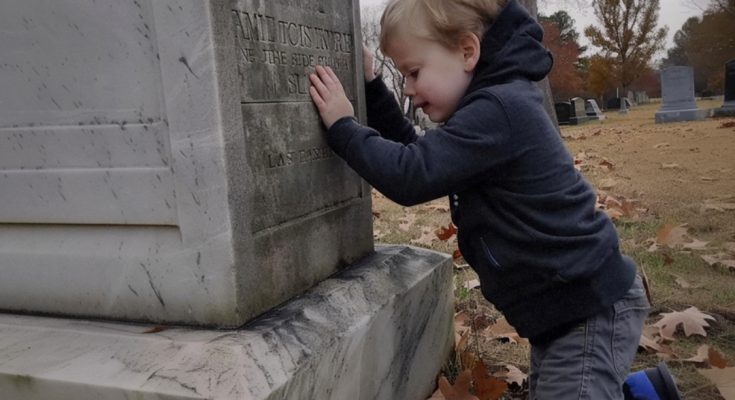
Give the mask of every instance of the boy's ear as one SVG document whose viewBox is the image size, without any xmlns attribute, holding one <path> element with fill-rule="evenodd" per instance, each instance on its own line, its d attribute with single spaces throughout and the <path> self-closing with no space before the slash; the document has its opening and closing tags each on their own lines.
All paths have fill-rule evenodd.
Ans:
<svg viewBox="0 0 735 400">
<path fill-rule="evenodd" d="M 465 72 L 471 72 L 475 69 L 480 57 L 480 39 L 473 33 L 467 33 L 461 37 L 459 43 L 459 47 L 464 59 L 464 68 Z"/>
</svg>

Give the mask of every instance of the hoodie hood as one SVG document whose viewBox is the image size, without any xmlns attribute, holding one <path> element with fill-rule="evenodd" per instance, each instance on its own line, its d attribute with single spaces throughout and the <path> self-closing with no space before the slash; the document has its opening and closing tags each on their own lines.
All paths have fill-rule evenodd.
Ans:
<svg viewBox="0 0 735 400">
<path fill-rule="evenodd" d="M 542 44 L 543 32 L 541 27 L 521 4 L 516 0 L 509 0 L 494 22 L 488 29 L 482 39 L 480 57 L 471 82 L 466 93 L 468 94 L 483 87 L 507 82 L 516 79 L 522 78 L 534 81 L 540 81 L 548 74 L 553 64 L 553 59 L 550 53 Z"/>
</svg>

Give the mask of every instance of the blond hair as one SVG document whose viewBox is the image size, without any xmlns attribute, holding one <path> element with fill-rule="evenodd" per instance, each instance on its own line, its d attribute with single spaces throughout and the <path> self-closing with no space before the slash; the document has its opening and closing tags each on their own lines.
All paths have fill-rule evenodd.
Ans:
<svg viewBox="0 0 735 400">
<path fill-rule="evenodd" d="M 473 33 L 481 40 L 489 25 L 495 20 L 506 0 L 391 0 L 386 7 L 381 19 L 380 49 L 385 53 L 391 40 L 399 31 L 408 32 L 417 37 L 436 41 L 450 49 L 455 49 L 458 45 L 460 38 L 467 33 Z"/>
</svg>

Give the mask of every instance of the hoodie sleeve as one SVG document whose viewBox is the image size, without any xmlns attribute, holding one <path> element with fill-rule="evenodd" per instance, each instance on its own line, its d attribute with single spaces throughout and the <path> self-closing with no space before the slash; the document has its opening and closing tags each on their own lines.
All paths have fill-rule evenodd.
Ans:
<svg viewBox="0 0 735 400">
<path fill-rule="evenodd" d="M 513 157 L 510 139 L 511 129 L 509 121 L 500 100 L 489 93 L 475 98 L 456 112 L 444 126 L 430 131 L 412 143 L 406 145 L 386 140 L 373 129 L 360 125 L 351 116 L 339 120 L 328 130 L 328 142 L 335 152 L 344 159 L 362 177 L 391 200 L 406 206 L 422 203 L 452 193 L 459 192 Z"/>
<path fill-rule="evenodd" d="M 385 138 L 399 143 L 408 144 L 416 140 L 418 136 L 415 131 L 413 125 L 403 114 L 394 96 L 388 89 L 383 81 L 382 76 L 377 76 L 374 80 L 365 84 L 366 95 L 368 126 L 376 130 Z"/>
</svg>

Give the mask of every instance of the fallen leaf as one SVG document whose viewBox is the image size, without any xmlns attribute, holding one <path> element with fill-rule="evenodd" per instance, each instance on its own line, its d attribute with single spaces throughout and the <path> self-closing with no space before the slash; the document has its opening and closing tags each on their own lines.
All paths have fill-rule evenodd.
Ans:
<svg viewBox="0 0 735 400">
<path fill-rule="evenodd" d="M 446 400 L 446 399 L 443 394 L 442 394 L 440 389 L 437 388 L 435 392 L 426 400 Z"/>
<path fill-rule="evenodd" d="M 717 180 L 716 178 L 708 176 L 701 176 L 699 179 L 706 182 L 712 182 Z"/>
<path fill-rule="evenodd" d="M 455 314 L 454 319 L 455 348 L 456 352 L 460 352 L 464 350 L 460 345 L 463 344 L 463 338 L 465 340 L 465 335 L 470 329 L 466 324 L 467 315 L 466 315 L 464 311 Z"/>
<path fill-rule="evenodd" d="M 675 163 L 662 163 L 661 168 L 662 169 L 681 169 L 681 167 L 679 164 Z"/>
<path fill-rule="evenodd" d="M 735 210 L 735 203 L 731 203 L 709 199 L 705 201 L 703 207 L 705 211 L 708 210 L 712 210 L 722 212 Z"/>
<path fill-rule="evenodd" d="M 381 217 L 381 213 L 376 211 L 372 211 L 373 216 L 377 219 L 379 219 Z"/>
<path fill-rule="evenodd" d="M 453 386 L 452 386 L 444 376 L 440 376 L 438 383 L 439 390 L 446 400 L 481 400 L 471 394 L 470 391 L 471 382 L 472 378 L 470 370 L 465 370 L 458 375 Z"/>
<path fill-rule="evenodd" d="M 412 213 L 408 213 L 399 219 L 399 229 L 403 230 L 404 231 L 409 231 L 411 227 L 412 227 L 416 220 L 416 215 Z"/>
<path fill-rule="evenodd" d="M 653 338 L 647 335 L 642 333 L 642 334 L 639 340 L 639 347 L 645 351 L 649 353 L 657 353 L 662 350 L 661 344 L 660 344 Z"/>
<path fill-rule="evenodd" d="M 615 221 L 619 220 L 623 215 L 623 212 L 617 209 L 609 209 L 605 210 L 605 212 L 610 219 L 610 220 Z"/>
<path fill-rule="evenodd" d="M 676 277 L 675 281 L 681 288 L 686 289 L 691 288 L 691 284 L 681 277 L 677 275 L 673 275 Z"/>
<path fill-rule="evenodd" d="M 479 400 L 496 400 L 501 398 L 508 388 L 508 384 L 504 381 L 496 378 L 487 374 L 486 368 L 484 364 L 481 360 L 478 360 L 472 371 L 472 376 L 474 384 L 475 392 Z"/>
<path fill-rule="evenodd" d="M 723 369 L 727 367 L 727 362 L 722 354 L 716 350 L 711 347 L 708 351 L 709 364 L 714 367 L 718 368 Z"/>
<path fill-rule="evenodd" d="M 659 149 L 663 148 L 670 147 L 670 144 L 667 142 L 662 142 L 664 143 L 659 143 L 653 146 L 655 149 Z"/>
<path fill-rule="evenodd" d="M 511 326 L 504 317 L 501 317 L 496 320 L 494 324 L 490 325 L 482 334 L 494 339 L 507 339 L 511 343 L 526 345 L 529 344 L 528 340 L 520 337 L 514 327 Z"/>
<path fill-rule="evenodd" d="M 480 281 L 477 279 L 473 279 L 469 281 L 467 281 L 464 283 L 464 287 L 468 290 L 472 290 L 472 289 L 480 287 Z"/>
<path fill-rule="evenodd" d="M 702 255 L 701 257 L 708 265 L 713 266 L 721 266 L 727 269 L 731 272 L 735 272 L 735 259 L 728 259 L 730 256 L 725 253 L 718 253 L 714 255 Z"/>
<path fill-rule="evenodd" d="M 170 327 L 164 326 L 156 326 L 142 332 L 144 334 L 152 334 L 157 333 L 170 329 Z"/>
<path fill-rule="evenodd" d="M 444 227 L 440 227 L 439 229 L 435 230 L 435 234 L 439 240 L 444 241 L 446 241 L 450 239 L 457 232 L 456 228 L 453 223 L 450 222 L 446 228 Z"/>
<path fill-rule="evenodd" d="M 656 235 L 656 244 L 665 245 L 671 248 L 675 248 L 679 247 L 691 250 L 705 250 L 708 243 L 689 236 L 687 232 L 686 224 L 677 226 L 666 224 L 659 229 Z"/>
<path fill-rule="evenodd" d="M 442 204 L 430 203 L 426 205 L 426 208 L 439 212 L 444 213 L 449 211 L 449 206 L 446 204 Z"/>
<path fill-rule="evenodd" d="M 684 225 L 677 226 L 666 224 L 660 228 L 656 235 L 656 243 L 663 245 L 667 245 L 670 247 L 674 247 L 681 244 L 685 243 L 685 238 L 687 231 Z"/>
<path fill-rule="evenodd" d="M 606 167 L 611 170 L 614 169 L 614 164 L 608 160 L 607 159 L 603 159 L 599 164 L 601 166 Z"/>
<path fill-rule="evenodd" d="M 462 257 L 461 253 L 459 249 L 455 249 L 452 255 L 454 262 Z"/>
<path fill-rule="evenodd" d="M 726 368 L 726 362 L 723 356 L 716 350 L 707 345 L 701 345 L 697 350 L 696 355 L 690 358 L 681 361 L 696 363 L 718 368 Z"/>
<path fill-rule="evenodd" d="M 692 237 L 692 241 L 688 243 L 684 243 L 682 246 L 683 248 L 693 250 L 705 250 L 709 242 L 702 241 Z"/>
<path fill-rule="evenodd" d="M 679 312 L 663 313 L 659 314 L 664 317 L 653 325 L 660 328 L 662 338 L 673 340 L 673 336 L 676 331 L 678 326 L 682 325 L 684 333 L 687 337 L 694 334 L 706 337 L 707 335 L 704 328 L 710 327 L 706 320 L 715 320 L 715 318 L 709 315 L 703 313 L 695 307 L 689 307 L 688 309 Z"/>
<path fill-rule="evenodd" d="M 607 178 L 609 179 L 605 179 L 600 182 L 599 187 L 604 190 L 610 189 L 617 185 L 617 181 L 613 179 Z"/>
<path fill-rule="evenodd" d="M 518 368 L 513 365 L 506 364 L 503 366 L 508 372 L 502 372 L 497 374 L 497 378 L 498 377 L 504 380 L 508 383 L 517 385 L 522 387 L 528 376 Z"/>
<path fill-rule="evenodd" d="M 698 369 L 697 371 L 704 376 L 714 384 L 715 384 L 720 393 L 725 400 L 735 400 L 735 367 L 728 367 L 730 368 L 718 369 Z"/>
</svg>

